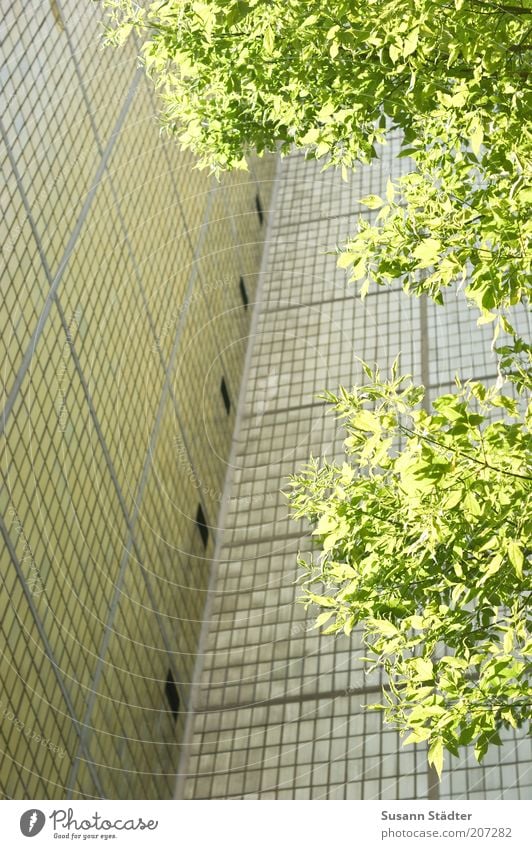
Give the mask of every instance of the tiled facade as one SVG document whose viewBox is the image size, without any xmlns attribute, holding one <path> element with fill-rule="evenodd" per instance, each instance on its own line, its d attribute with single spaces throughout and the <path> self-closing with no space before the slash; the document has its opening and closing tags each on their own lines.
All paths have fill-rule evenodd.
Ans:
<svg viewBox="0 0 532 849">
<path fill-rule="evenodd" d="M 2 304 L 0 308 L 2 380 L 1 551 L 0 792 L 12 798 L 166 798 L 173 794 L 225 474 L 263 242 L 264 226 L 257 213 L 257 196 L 266 217 L 276 160 L 254 160 L 251 172 L 232 175 L 220 183 L 193 168 L 194 160 L 158 131 L 153 89 L 136 66 L 136 45 L 102 51 L 99 5 L 71 0 L 1 0 L 2 78 Z"/>
<path fill-rule="evenodd" d="M 400 351 L 402 370 L 427 386 L 430 398 L 452 390 L 455 373 L 494 382 L 497 364 L 490 348 L 490 328 L 476 326 L 476 314 L 451 292 L 444 309 L 391 288 L 374 290 L 360 302 L 330 253 L 354 230 L 358 214 L 373 215 L 357 202 L 367 193 L 384 194 L 387 177 L 409 167 L 406 159 L 393 159 L 398 150 L 397 138 L 382 149 L 381 160 L 352 174 L 348 183 L 297 153 L 281 162 L 272 209 L 257 311 L 232 460 L 232 481 L 208 614 L 208 628 L 202 647 L 202 670 L 194 692 L 195 714 L 188 731 L 178 784 L 179 798 L 310 799 L 530 798 L 532 791 L 532 754 L 530 740 L 513 732 L 506 735 L 503 748 L 491 750 L 480 768 L 471 752 L 447 762 L 440 786 L 428 770 L 424 745 L 401 748 L 398 733 L 383 725 L 380 713 L 364 711 L 362 705 L 381 700 L 378 675 L 366 675 L 357 657 L 364 653 L 355 635 L 321 636 L 313 627 L 315 613 L 295 601 L 299 597 L 297 553 L 310 551 L 309 531 L 289 519 L 284 489 L 289 474 L 298 470 L 312 456 L 342 457 L 342 431 L 316 394 L 362 380 L 356 355 L 387 369 Z"/>
</svg>

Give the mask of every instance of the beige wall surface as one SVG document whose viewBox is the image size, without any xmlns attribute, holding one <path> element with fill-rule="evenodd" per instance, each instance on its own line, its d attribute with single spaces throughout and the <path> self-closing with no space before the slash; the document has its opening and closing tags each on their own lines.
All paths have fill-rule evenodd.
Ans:
<svg viewBox="0 0 532 849">
<path fill-rule="evenodd" d="M 158 131 L 154 93 L 138 67 L 133 43 L 118 52 L 101 49 L 99 10 L 94 3 L 1 0 L 2 53 L 1 228 L 2 299 L 0 305 L 2 402 L 1 525 L 0 792 L 11 798 L 161 798 L 172 797 L 198 641 L 262 249 L 264 227 L 257 213 L 257 198 L 267 212 L 276 164 L 272 157 L 251 162 L 250 172 L 231 175 L 219 183 L 195 169 L 192 157 Z M 176 685 L 180 710 L 172 712 L 169 675 Z M 221 393 L 222 378 L 230 401 L 228 412 Z M 250 302 L 243 304 L 242 283 Z"/>
</svg>

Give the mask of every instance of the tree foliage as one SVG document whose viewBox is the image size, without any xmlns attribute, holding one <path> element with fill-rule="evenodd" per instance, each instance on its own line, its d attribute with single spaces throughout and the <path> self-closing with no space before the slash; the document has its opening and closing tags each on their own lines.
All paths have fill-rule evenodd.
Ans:
<svg viewBox="0 0 532 849">
<path fill-rule="evenodd" d="M 527 605 L 530 593 L 530 556 L 532 548 L 530 409 L 524 420 L 514 399 L 474 382 L 458 386 L 456 393 L 438 397 L 431 414 L 419 406 L 424 392 L 394 370 L 389 381 L 367 367 L 368 385 L 328 396 L 345 428 L 347 462 L 341 465 L 312 461 L 292 482 L 290 499 L 295 515 L 310 520 L 321 549 L 319 557 L 301 563 L 305 570 L 305 598 L 323 610 L 317 621 L 329 633 L 350 633 L 360 623 L 369 661 L 386 672 L 385 716 L 407 735 L 406 743 L 428 741 L 430 760 L 441 773 L 444 749 L 458 755 L 459 746 L 472 743 L 480 760 L 491 743 L 500 744 L 500 727 L 520 728 L 530 716 L 531 633 L 527 626 Z"/>
</svg>

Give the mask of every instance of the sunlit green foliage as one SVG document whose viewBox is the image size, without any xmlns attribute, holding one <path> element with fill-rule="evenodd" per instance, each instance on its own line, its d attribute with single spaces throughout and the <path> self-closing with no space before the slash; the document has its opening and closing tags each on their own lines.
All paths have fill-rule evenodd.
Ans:
<svg viewBox="0 0 532 849">
<path fill-rule="evenodd" d="M 305 0 L 230 0 L 195 2 L 172 0 L 143 5 L 127 0 L 105 0 L 118 26 L 110 32 L 112 40 L 121 41 L 133 27 L 142 35 L 144 63 L 160 89 L 165 107 L 164 120 L 208 162 L 224 167 L 237 165 L 246 149 L 273 149 L 278 141 L 313 147 L 318 155 L 330 154 L 336 163 L 352 165 L 362 157 L 369 160 L 387 132 L 384 116 L 407 133 L 407 143 L 424 136 L 441 137 L 436 131 L 443 127 L 447 136 L 468 140 L 474 157 L 480 154 L 484 139 L 495 147 L 494 128 L 522 146 L 523 116 L 527 103 L 523 90 L 528 68 L 530 7 L 479 0 L 367 0 L 356 3 L 340 0 L 327 4 Z M 502 157 L 508 157 L 508 145 L 503 143 Z"/>
<path fill-rule="evenodd" d="M 341 466 L 313 461 L 292 482 L 290 497 L 295 515 L 310 520 L 322 553 L 303 565 L 306 600 L 323 610 L 316 623 L 328 633 L 346 632 L 361 624 L 369 661 L 384 669 L 388 681 L 384 689 L 386 718 L 407 734 L 406 743 L 428 741 L 430 762 L 441 772 L 444 749 L 458 755 L 459 746 L 472 743 L 480 760 L 491 743 L 500 744 L 500 727 L 521 727 L 530 716 L 531 633 L 527 628 L 527 604 L 530 593 L 530 557 L 532 546 L 530 410 L 526 424 L 513 399 L 474 382 L 459 387 L 456 393 L 437 398 L 429 415 L 420 405 L 424 390 L 399 376 L 386 381 L 367 367 L 368 385 L 328 396 L 348 433 L 344 443 L 348 461 Z"/>
</svg>

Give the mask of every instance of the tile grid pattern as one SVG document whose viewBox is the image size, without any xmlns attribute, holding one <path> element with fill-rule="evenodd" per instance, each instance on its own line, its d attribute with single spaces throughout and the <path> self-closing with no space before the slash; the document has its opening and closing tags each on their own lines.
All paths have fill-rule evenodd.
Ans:
<svg viewBox="0 0 532 849">
<path fill-rule="evenodd" d="M 288 518 L 286 501 L 281 492 L 290 473 L 297 471 L 310 456 L 342 457 L 342 435 L 316 393 L 359 381 L 362 376 L 355 355 L 387 368 L 400 351 L 402 369 L 428 385 L 431 397 L 448 390 L 457 370 L 462 377 L 496 378 L 489 328 L 478 327 L 463 302 L 449 295 L 446 310 L 404 295 L 395 288 L 373 290 L 363 302 L 356 299 L 330 252 L 353 231 L 358 214 L 369 215 L 357 201 L 367 193 L 382 194 L 389 174 L 394 179 L 409 163 L 394 159 L 399 143 L 395 138 L 383 151 L 379 162 L 356 173 L 347 184 L 296 152 L 282 162 L 273 206 L 249 370 L 243 387 L 242 416 L 235 435 L 234 460 L 227 511 L 197 689 L 193 728 L 177 787 L 184 798 L 337 799 L 393 799 L 426 798 L 429 792 L 425 746 L 401 748 L 397 733 L 382 724 L 380 714 L 363 710 L 362 705 L 379 700 L 379 675 L 365 674 L 356 657 L 363 653 L 357 637 L 322 637 L 313 628 L 313 614 L 297 603 L 297 554 L 310 552 L 307 531 Z M 526 798 L 532 790 L 532 757 L 530 742 L 511 733 L 481 768 L 466 755 L 445 770 L 439 789 L 441 798 Z"/>
<path fill-rule="evenodd" d="M 1 39 L 5 60 L 0 77 L 2 104 L 2 304 L 0 308 L 2 372 L 1 567 L 0 792 L 14 798 L 108 797 L 157 798 L 172 796 L 206 592 L 221 493 L 234 422 L 234 405 L 227 410 L 220 390 L 223 377 L 231 401 L 238 393 L 264 234 L 255 208 L 257 192 L 267 212 L 275 159 L 253 162 L 251 171 L 217 184 L 193 168 L 194 160 L 157 132 L 155 97 L 137 67 L 134 42 L 119 51 L 101 50 L 98 6 L 59 0 L 53 3 L 2 3 Z M 169 672 L 176 683 L 182 706 L 175 719 L 166 692 Z M 200 507 L 209 537 L 204 545 L 198 519 Z M 247 289 L 249 305 L 242 303 L 241 280 Z"/>
</svg>

